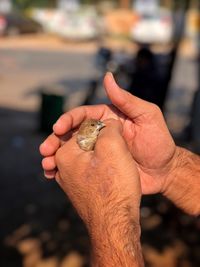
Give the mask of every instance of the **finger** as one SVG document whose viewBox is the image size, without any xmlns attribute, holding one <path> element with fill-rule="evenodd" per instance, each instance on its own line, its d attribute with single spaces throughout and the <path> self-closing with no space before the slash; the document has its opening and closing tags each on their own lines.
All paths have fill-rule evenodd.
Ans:
<svg viewBox="0 0 200 267">
<path fill-rule="evenodd" d="M 114 106 L 118 108 L 121 112 L 128 116 L 130 119 L 134 119 L 139 116 L 144 114 L 145 113 L 150 111 L 153 105 L 153 104 L 150 103 L 139 98 L 120 88 L 117 84 L 112 74 L 113 73 L 107 73 L 105 76 L 104 81 L 104 85 L 107 95 L 111 101 Z"/>
<path fill-rule="evenodd" d="M 45 157 L 42 161 L 42 166 L 45 171 L 51 171 L 55 169 L 56 168 L 55 157 L 53 156 L 49 156 L 51 157 Z"/>
<path fill-rule="evenodd" d="M 53 171 L 44 171 L 44 175 L 47 179 L 51 179 L 55 178 L 56 172 L 56 170 L 51 170 Z"/>
<path fill-rule="evenodd" d="M 57 151 L 55 159 L 58 167 L 63 164 L 75 162 L 79 160 L 80 160 L 80 155 L 85 154 L 86 152 L 82 150 L 79 146 L 77 142 L 77 135 L 75 134 Z"/>
<path fill-rule="evenodd" d="M 116 155 L 118 154 L 119 150 L 127 151 L 128 150 L 127 145 L 122 135 L 122 130 L 123 130 L 121 122 L 119 120 L 115 120 L 112 119 L 104 121 L 106 125 L 101 131 L 97 140 L 97 142 L 95 146 L 95 153 L 101 154 L 105 156 L 105 153 L 109 151 Z"/>
<path fill-rule="evenodd" d="M 62 115 L 57 121 L 54 125 L 53 128 L 54 133 L 58 135 L 62 135 L 71 130 L 77 127 L 81 124 L 81 122 L 88 118 L 99 119 L 103 116 L 104 112 L 107 107 L 106 105 L 99 105 L 97 106 L 83 106 L 75 108 L 68 112 Z"/>
<path fill-rule="evenodd" d="M 39 149 L 42 156 L 46 157 L 54 155 L 57 150 L 60 146 L 61 145 L 61 141 L 53 132 L 52 134 L 48 136 L 46 140 L 40 145 Z"/>
<path fill-rule="evenodd" d="M 115 175 L 117 173 L 123 177 L 127 175 L 130 177 L 138 177 L 133 181 L 138 189 L 139 184 L 138 173 L 135 163 L 126 143 L 123 137 L 122 125 L 119 120 L 108 120 L 110 121 L 105 121 L 106 127 L 102 129 L 97 140 L 95 147 L 94 154 L 97 157 L 94 157 L 94 164 L 100 162 L 103 166 L 107 165 L 107 170 L 111 175 Z"/>
</svg>

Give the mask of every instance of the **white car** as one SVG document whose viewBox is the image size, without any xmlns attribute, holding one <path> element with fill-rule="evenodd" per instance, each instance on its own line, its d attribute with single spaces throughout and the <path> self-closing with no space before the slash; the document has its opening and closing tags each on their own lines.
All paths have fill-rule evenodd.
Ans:
<svg viewBox="0 0 200 267">
<path fill-rule="evenodd" d="M 98 33 L 98 17 L 97 13 L 94 8 L 79 8 L 81 9 L 69 11 L 57 9 L 55 10 L 47 10 L 35 9 L 33 13 L 33 17 L 39 21 L 43 26 L 44 29 L 48 32 L 56 34 L 63 38 L 77 40 L 82 40 L 93 39 L 97 37 Z"/>
<path fill-rule="evenodd" d="M 98 22 L 98 18 L 96 14 L 92 12 L 76 11 L 75 12 L 69 13 L 60 13 L 55 19 L 54 24 L 54 28 L 58 34 L 64 38 L 77 40 L 92 39 L 96 38 L 98 34 L 98 26 L 97 28 Z"/>
<path fill-rule="evenodd" d="M 132 29 L 131 34 L 131 38 L 135 41 L 141 43 L 167 43 L 171 41 L 173 33 L 173 28 L 172 17 L 170 13 L 170 12 L 159 10 L 161 11 L 157 14 L 148 14 L 141 16 L 137 23 L 136 23 Z"/>
</svg>

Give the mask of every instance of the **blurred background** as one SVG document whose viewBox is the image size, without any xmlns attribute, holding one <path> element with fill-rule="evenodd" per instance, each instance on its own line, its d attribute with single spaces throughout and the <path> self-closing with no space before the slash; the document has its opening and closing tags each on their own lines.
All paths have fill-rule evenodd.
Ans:
<svg viewBox="0 0 200 267">
<path fill-rule="evenodd" d="M 155 103 L 162 109 L 169 128 L 177 144 L 200 154 L 200 25 L 199 0 L 136 0 L 100 1 L 84 0 L 0 0 L 0 156 L 0 267 L 76 267 L 89 266 L 89 242 L 85 228 L 64 194 L 54 181 L 45 180 L 41 167 L 41 157 L 38 151 L 38 146 L 51 131 L 52 125 L 63 112 L 82 104 L 108 103 L 102 87 L 102 77 L 106 71 L 112 71 L 119 84 L 128 91 L 142 98 Z M 143 197 L 141 211 L 142 239 L 143 251 L 147 267 L 200 267 L 200 220 L 184 214 L 171 203 L 160 195 Z"/>
</svg>

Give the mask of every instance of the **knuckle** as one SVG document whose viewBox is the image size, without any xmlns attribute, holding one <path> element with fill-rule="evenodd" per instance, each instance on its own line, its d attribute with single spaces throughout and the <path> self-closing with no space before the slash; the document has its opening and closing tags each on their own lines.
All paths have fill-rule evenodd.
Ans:
<svg viewBox="0 0 200 267">
<path fill-rule="evenodd" d="M 43 169 L 46 169 L 46 158 L 43 158 L 41 164 Z"/>
<path fill-rule="evenodd" d="M 55 159 L 57 164 L 60 165 L 58 164 L 63 164 L 66 160 L 66 156 L 63 149 L 62 148 L 62 147 L 58 149 L 55 155 Z"/>
<path fill-rule="evenodd" d="M 43 143 L 39 145 L 39 151 L 42 156 L 45 154 L 44 151 L 44 144 Z"/>
<path fill-rule="evenodd" d="M 149 104 L 151 105 L 151 109 L 153 113 L 160 114 L 162 113 L 158 105 L 157 105 L 153 103 Z"/>
<path fill-rule="evenodd" d="M 107 130 L 109 127 L 109 130 L 117 131 L 121 131 L 122 129 L 122 125 L 120 121 L 112 118 L 113 119 L 109 119 L 104 122 L 106 122 Z M 105 129 L 106 131 L 106 128 Z"/>
<path fill-rule="evenodd" d="M 103 150 L 106 151 L 110 150 L 109 151 L 111 152 L 112 151 L 116 152 L 114 151 L 118 150 L 119 146 L 119 140 L 113 138 L 108 136 L 108 137 L 103 138 L 101 145 Z"/>
<path fill-rule="evenodd" d="M 99 143 L 99 145 L 104 148 L 107 148 L 105 147 L 109 146 L 110 141 L 111 141 L 108 135 L 104 135 L 104 136 L 99 138 L 99 140 L 98 139 L 97 140 L 97 143 Z M 98 141 L 101 141 L 99 142 Z"/>
</svg>

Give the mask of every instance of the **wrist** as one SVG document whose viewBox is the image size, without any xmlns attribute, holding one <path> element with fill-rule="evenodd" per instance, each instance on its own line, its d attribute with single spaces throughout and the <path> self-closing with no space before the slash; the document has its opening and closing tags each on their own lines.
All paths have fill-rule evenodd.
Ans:
<svg viewBox="0 0 200 267">
<path fill-rule="evenodd" d="M 91 222 L 88 229 L 91 242 L 92 249 L 92 253 L 93 267 L 101 266 L 102 267 L 111 266 L 109 267 L 116 266 L 139 267 L 143 266 L 143 262 L 142 253 L 140 242 L 140 235 L 139 212 L 135 215 L 131 213 L 131 209 L 127 206 L 123 210 L 117 209 L 111 213 L 107 213 L 101 216 L 98 221 L 96 220 Z"/>
<path fill-rule="evenodd" d="M 104 267 L 111 266 L 109 267 L 116 266 L 123 267 L 121 266 L 134 267 L 143 267 L 143 262 L 142 253 L 140 241 L 140 225 L 133 223 L 126 228 L 119 223 L 115 226 L 109 227 L 110 226 L 103 224 L 101 232 L 93 231 L 90 235 L 92 250 L 92 255 L 93 267 L 99 266 Z M 113 232 L 112 229 L 114 227 L 116 228 Z"/>
<path fill-rule="evenodd" d="M 174 154 L 167 167 L 164 175 L 164 182 L 163 184 L 161 193 L 167 197 L 169 198 L 170 192 L 171 187 L 173 187 L 174 179 L 176 176 L 177 171 L 179 168 L 179 162 L 181 157 L 182 159 L 182 154 L 183 152 L 181 148 L 181 147 L 176 146 L 176 148 Z"/>
<path fill-rule="evenodd" d="M 185 149 L 177 146 L 176 151 L 176 156 L 174 161 L 171 170 L 168 175 L 163 194 L 169 199 L 177 206 L 182 209 L 187 213 L 194 215 L 199 215 L 200 211 L 199 197 L 200 181 L 200 157 Z"/>
</svg>

